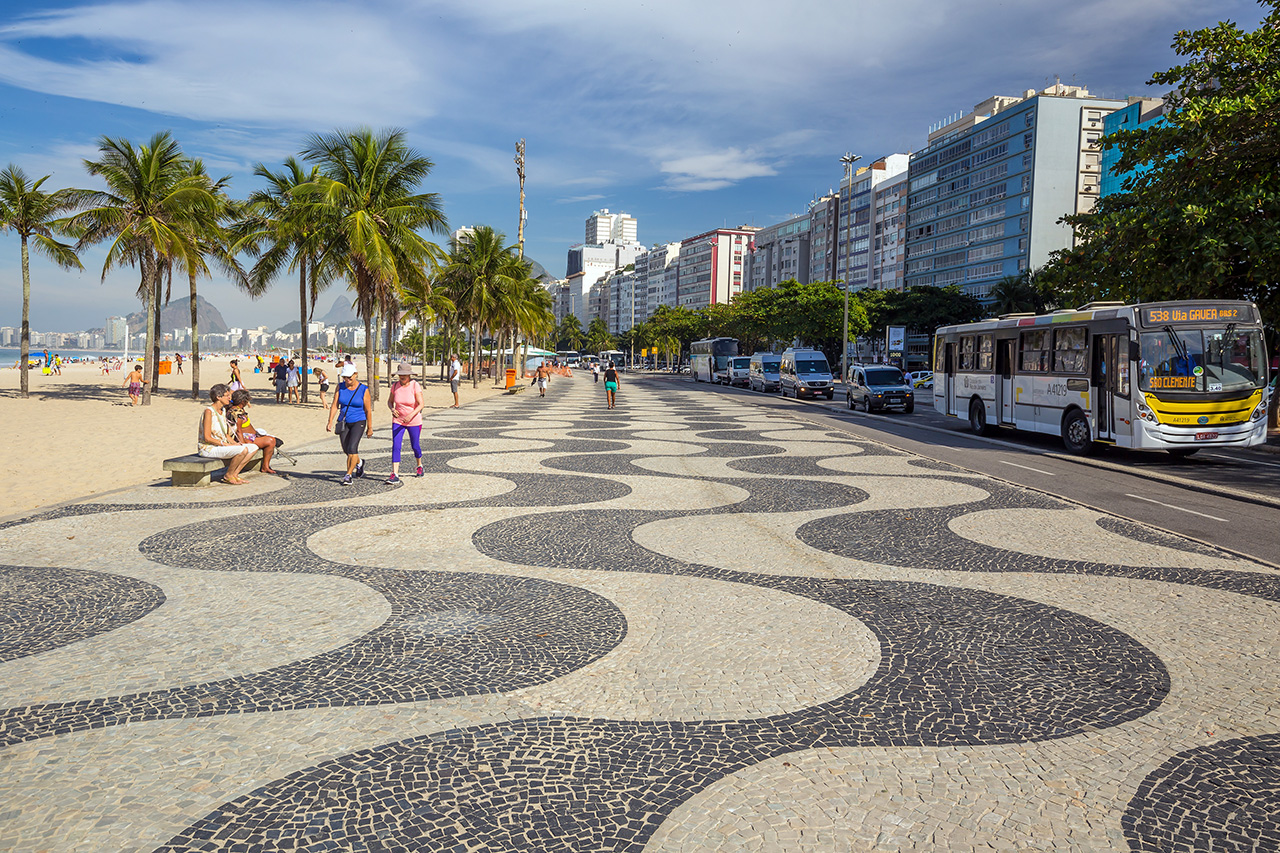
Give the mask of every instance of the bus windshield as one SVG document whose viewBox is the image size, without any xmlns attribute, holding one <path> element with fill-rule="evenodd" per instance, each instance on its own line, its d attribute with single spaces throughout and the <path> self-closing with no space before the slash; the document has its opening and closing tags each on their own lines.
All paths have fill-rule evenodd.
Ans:
<svg viewBox="0 0 1280 853">
<path fill-rule="evenodd" d="M 1233 326 L 1214 329 L 1176 329 L 1167 326 L 1162 330 L 1143 333 L 1141 337 L 1140 386 L 1143 391 L 1191 391 L 1208 392 L 1239 391 L 1262 387 L 1266 374 L 1266 361 L 1261 332 L 1256 329 L 1238 329 Z"/>
<path fill-rule="evenodd" d="M 802 360 L 796 362 L 796 370 L 797 374 L 805 375 L 810 374 L 826 374 L 830 372 L 829 366 L 825 360 Z"/>
</svg>

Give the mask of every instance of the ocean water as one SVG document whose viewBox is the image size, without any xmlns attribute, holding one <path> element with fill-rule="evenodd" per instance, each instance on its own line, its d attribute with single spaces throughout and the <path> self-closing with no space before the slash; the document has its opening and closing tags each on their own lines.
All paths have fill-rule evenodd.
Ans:
<svg viewBox="0 0 1280 853">
<path fill-rule="evenodd" d="M 112 357 L 118 357 L 123 355 L 123 351 L 115 350 L 50 350 L 50 355 L 58 354 L 64 359 L 78 359 L 82 360 L 99 358 L 103 356 Z M 20 358 L 20 348 L 0 348 L 0 367 L 9 367 Z M 43 348 L 32 348 L 30 355 L 33 359 L 42 358 Z M 130 353 L 130 357 L 140 356 L 140 353 Z"/>
</svg>

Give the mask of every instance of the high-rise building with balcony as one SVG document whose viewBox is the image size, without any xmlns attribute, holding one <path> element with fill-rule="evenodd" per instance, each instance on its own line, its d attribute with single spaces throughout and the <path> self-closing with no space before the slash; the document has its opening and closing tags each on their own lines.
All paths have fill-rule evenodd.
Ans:
<svg viewBox="0 0 1280 853">
<path fill-rule="evenodd" d="M 1085 88 L 1056 84 L 1040 92 L 1028 89 L 1022 97 L 994 96 L 975 106 L 974 112 L 930 129 L 928 147 L 910 156 L 905 285 L 961 286 L 965 292 L 985 301 L 997 280 L 1043 266 L 1052 251 L 1072 246 L 1073 230 L 1058 221 L 1063 215 L 1090 211 L 1099 193 L 1101 154 L 1099 146 L 1105 115 L 1126 105 L 1125 101 L 1095 98 Z"/>
<path fill-rule="evenodd" d="M 742 226 L 738 228 L 721 228 L 688 238 L 681 242 L 679 267 L 677 281 L 677 305 L 694 309 L 701 308 L 713 304 L 726 304 L 743 289 L 744 257 L 747 252 L 750 240 L 759 229 L 752 226 Z"/>
<path fill-rule="evenodd" d="M 794 279 L 803 284 L 809 283 L 811 245 L 810 218 L 808 213 L 791 217 L 775 225 L 762 228 L 750 240 L 745 266 L 745 289 L 749 291 L 777 286 L 780 282 Z"/>
<path fill-rule="evenodd" d="M 874 224 L 872 220 L 876 209 L 874 193 L 880 185 L 906 175 L 910 155 L 898 153 L 880 158 L 848 175 L 841 182 L 835 265 L 835 280 L 846 282 L 850 290 L 857 291 L 872 286 L 871 268 Z"/>
<path fill-rule="evenodd" d="M 1122 130 L 1143 129 L 1165 121 L 1165 103 L 1163 99 L 1141 98 L 1130 98 L 1127 105 L 1103 117 L 1103 136 Z M 1120 172 L 1117 168 L 1121 153 L 1118 148 L 1112 147 L 1102 151 L 1100 162 L 1101 179 L 1099 197 L 1123 191 L 1123 182 L 1128 178 L 1146 171 L 1151 165 L 1144 165 L 1128 172 Z"/>
<path fill-rule="evenodd" d="M 569 248 L 566 275 L 569 285 L 569 312 L 579 318 L 585 327 L 601 310 L 599 297 L 592 298 L 592 290 L 605 275 L 634 263 L 636 256 L 646 249 L 637 240 L 637 221 L 624 213 L 612 214 L 606 209 L 594 212 L 585 222 L 585 243 Z"/>
</svg>

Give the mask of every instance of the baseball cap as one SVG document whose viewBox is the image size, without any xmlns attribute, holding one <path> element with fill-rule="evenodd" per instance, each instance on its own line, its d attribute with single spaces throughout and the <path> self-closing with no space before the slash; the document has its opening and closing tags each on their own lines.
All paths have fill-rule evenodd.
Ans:
<svg viewBox="0 0 1280 853">
<path fill-rule="evenodd" d="M 342 369 L 340 374 L 342 378 L 353 376 L 357 374 L 357 367 L 353 364 L 346 364 Z"/>
</svg>

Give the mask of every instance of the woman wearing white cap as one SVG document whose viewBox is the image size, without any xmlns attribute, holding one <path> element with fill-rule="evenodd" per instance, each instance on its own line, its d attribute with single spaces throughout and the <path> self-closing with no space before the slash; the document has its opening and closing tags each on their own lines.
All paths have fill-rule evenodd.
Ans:
<svg viewBox="0 0 1280 853">
<path fill-rule="evenodd" d="M 408 364 L 402 363 L 397 368 L 398 381 L 391 387 L 387 402 L 392 414 L 392 473 L 385 482 L 392 485 L 400 482 L 398 476 L 404 432 L 408 432 L 417 464 L 416 477 L 424 476 L 420 439 L 423 403 L 422 391 L 418 382 L 412 378 L 412 369 Z"/>
<path fill-rule="evenodd" d="M 368 388 L 359 382 L 355 364 L 346 364 L 341 371 L 341 382 L 331 404 L 327 429 L 335 432 L 335 417 L 337 421 L 336 433 L 340 438 L 343 450 L 347 455 L 347 470 L 341 485 L 351 485 L 353 477 L 363 476 L 363 464 L 357 452 L 362 435 L 372 436 L 372 406 Z"/>
</svg>

